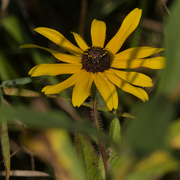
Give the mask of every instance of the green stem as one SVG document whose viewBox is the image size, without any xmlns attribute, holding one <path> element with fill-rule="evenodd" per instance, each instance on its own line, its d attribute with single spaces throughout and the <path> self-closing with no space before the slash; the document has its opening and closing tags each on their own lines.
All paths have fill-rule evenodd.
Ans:
<svg viewBox="0 0 180 180">
<path fill-rule="evenodd" d="M 99 147 L 101 154 L 103 162 L 106 175 L 107 177 L 108 171 L 107 161 L 106 158 L 105 151 L 103 143 L 104 142 L 100 139 L 98 139 Z M 97 104 L 97 100 L 96 95 L 93 101 L 93 114 L 96 127 L 100 132 L 100 125 L 98 115 Z"/>
</svg>

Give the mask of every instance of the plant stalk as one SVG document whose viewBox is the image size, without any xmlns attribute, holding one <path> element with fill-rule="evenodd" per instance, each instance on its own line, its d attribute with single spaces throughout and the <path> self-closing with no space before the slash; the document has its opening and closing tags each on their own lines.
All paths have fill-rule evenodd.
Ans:
<svg viewBox="0 0 180 180">
<path fill-rule="evenodd" d="M 103 141 L 99 138 L 98 137 L 98 142 L 100 151 L 102 158 L 104 166 L 106 177 L 108 173 L 107 159 L 106 161 L 106 158 L 105 149 L 103 143 Z M 95 97 L 93 101 L 93 115 L 95 123 L 95 125 L 98 131 L 100 131 L 100 124 L 98 115 L 97 104 L 97 98 Z"/>
</svg>

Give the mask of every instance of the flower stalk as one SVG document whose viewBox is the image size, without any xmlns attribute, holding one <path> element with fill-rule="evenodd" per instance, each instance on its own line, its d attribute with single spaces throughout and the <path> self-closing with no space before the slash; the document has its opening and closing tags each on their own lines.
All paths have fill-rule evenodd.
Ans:
<svg viewBox="0 0 180 180">
<path fill-rule="evenodd" d="M 98 141 L 99 147 L 103 162 L 106 176 L 107 176 L 108 172 L 107 160 L 106 159 L 105 149 L 103 143 L 103 142 L 99 137 Z M 95 98 L 93 100 L 93 114 L 95 125 L 98 131 L 100 131 L 100 123 L 98 115 L 97 104 L 97 98 L 95 95 Z"/>
</svg>

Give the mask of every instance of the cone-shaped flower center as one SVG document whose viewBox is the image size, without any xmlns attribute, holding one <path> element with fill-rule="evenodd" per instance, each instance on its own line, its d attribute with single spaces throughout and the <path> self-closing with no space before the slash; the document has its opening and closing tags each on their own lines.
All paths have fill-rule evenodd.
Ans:
<svg viewBox="0 0 180 180">
<path fill-rule="evenodd" d="M 92 46 L 83 52 L 82 59 L 82 68 L 89 72 L 95 73 L 96 72 L 104 72 L 104 71 L 109 69 L 111 64 L 110 55 L 105 49 L 100 47 Z"/>
</svg>

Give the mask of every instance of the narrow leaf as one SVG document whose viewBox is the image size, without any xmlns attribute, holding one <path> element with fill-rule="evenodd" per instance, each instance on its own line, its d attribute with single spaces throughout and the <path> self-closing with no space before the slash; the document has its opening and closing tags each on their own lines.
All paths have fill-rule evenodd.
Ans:
<svg viewBox="0 0 180 180">
<path fill-rule="evenodd" d="M 110 129 L 109 134 L 110 138 L 112 141 L 113 142 L 118 145 L 119 144 L 121 143 L 121 128 L 119 120 L 116 116 L 112 121 L 110 125 Z M 117 149 L 116 149 L 113 147 L 109 147 L 109 153 L 108 164 L 111 164 L 114 159 L 117 158 L 118 154 Z"/>
<path fill-rule="evenodd" d="M 75 136 L 75 145 L 77 153 L 79 156 L 79 157 L 83 163 L 85 167 L 87 174 L 87 178 L 89 179 L 98 180 L 102 179 L 100 178 L 100 174 L 98 168 L 98 156 L 89 138 L 81 133 L 77 132 Z"/>
<path fill-rule="evenodd" d="M 82 123 L 78 123 L 74 121 L 67 116 L 67 114 L 62 111 L 58 110 L 58 113 L 57 111 L 43 112 L 45 113 L 35 111 L 30 109 L 17 109 L 7 108 L 0 107 L 0 116 L 1 114 L 0 122 L 2 122 L 4 118 L 8 122 L 13 122 L 15 118 L 16 119 L 23 122 L 24 123 L 29 127 L 35 129 L 57 128 L 61 128 L 66 129 L 73 132 L 78 131 L 83 132 L 91 136 L 96 142 L 98 137 L 103 139 L 106 143 L 110 144 L 110 140 L 108 136 L 104 133 L 99 133 L 91 124 L 86 122 Z"/>
<path fill-rule="evenodd" d="M 11 86 L 22 85 L 30 83 L 38 79 L 41 79 L 46 77 L 48 76 L 40 76 L 36 77 L 28 77 L 11 80 L 5 81 L 0 85 L 0 87 L 7 87 Z"/>
<path fill-rule="evenodd" d="M 113 119 L 110 125 L 110 130 L 109 135 L 111 139 L 112 137 L 112 140 L 118 143 L 122 142 L 121 141 L 121 134 L 120 136 L 121 132 L 121 129 L 119 120 L 117 117 Z"/>
<path fill-rule="evenodd" d="M 179 86 L 180 80 L 180 70 L 179 72 L 180 67 L 180 63 L 179 59 L 180 53 L 179 48 L 180 50 L 180 24 L 178 18 L 176 18 L 180 16 L 180 10 L 179 12 L 180 6 L 180 1 L 174 1 L 174 3 L 171 10 L 171 16 L 168 17 L 166 29 L 167 34 L 166 35 L 166 41 L 167 45 L 165 53 L 167 58 L 165 70 L 163 72 L 162 80 L 161 80 L 159 88 L 160 92 L 164 94 L 172 94 L 173 96 L 174 89 L 178 87 L 176 86 Z"/>
<path fill-rule="evenodd" d="M 50 174 L 43 172 L 39 171 L 27 170 L 11 170 L 10 172 L 10 176 L 21 177 L 51 177 Z M 4 171 L 0 171 L 0 176 L 5 176 L 6 174 L 6 172 Z"/>
<path fill-rule="evenodd" d="M 106 178 L 106 174 L 103 161 L 102 156 L 100 156 L 99 159 L 99 164 L 98 164 L 101 175 L 102 176 L 102 180 L 105 180 Z"/>
<path fill-rule="evenodd" d="M 6 180 L 9 180 L 10 172 L 10 147 L 9 142 L 8 129 L 7 124 L 4 122 L 3 121 L 1 128 L 1 142 L 2 152 L 4 164 L 6 171 Z"/>
</svg>

